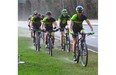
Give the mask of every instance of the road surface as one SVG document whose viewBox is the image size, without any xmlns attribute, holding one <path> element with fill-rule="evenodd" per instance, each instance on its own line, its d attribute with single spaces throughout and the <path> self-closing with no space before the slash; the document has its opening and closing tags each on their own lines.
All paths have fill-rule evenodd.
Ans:
<svg viewBox="0 0 116 75">
<path fill-rule="evenodd" d="M 87 42 L 89 49 L 93 50 L 97 52 L 98 52 L 98 24 L 97 20 L 90 20 L 90 21 L 92 24 L 95 34 L 91 36 L 87 36 Z M 27 28 L 28 28 L 27 23 L 26 21 L 19 21 L 18 23 L 18 27 Z M 84 28 L 86 32 L 90 32 L 90 29 L 88 25 L 84 22 L 84 24 L 83 22 Z M 55 36 L 60 37 L 60 32 L 59 31 L 55 33 Z M 71 36 L 71 35 L 70 34 L 70 36 Z M 71 38 L 72 40 L 72 37 Z"/>
</svg>

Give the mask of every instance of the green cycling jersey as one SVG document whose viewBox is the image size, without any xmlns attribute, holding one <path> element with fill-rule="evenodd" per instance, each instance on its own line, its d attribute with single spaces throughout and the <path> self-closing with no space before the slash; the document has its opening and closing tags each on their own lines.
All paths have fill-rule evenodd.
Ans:
<svg viewBox="0 0 116 75">
<path fill-rule="evenodd" d="M 74 25 L 82 25 L 83 21 L 88 19 L 87 18 L 84 14 L 81 14 L 80 18 L 78 15 L 78 14 L 74 14 L 71 18 L 71 19 L 74 23 Z"/>
<path fill-rule="evenodd" d="M 45 22 L 45 27 L 49 29 L 50 27 L 50 29 L 53 28 L 53 24 L 55 21 L 56 20 L 52 17 L 48 19 L 46 16 L 43 20 L 44 24 Z"/>
<path fill-rule="evenodd" d="M 33 15 L 31 19 L 31 20 L 33 24 L 39 24 L 41 22 L 41 18 L 40 17 L 36 17 L 36 19 Z"/>
<path fill-rule="evenodd" d="M 60 15 L 58 19 L 60 20 L 60 25 L 63 25 L 61 24 L 66 25 L 67 25 L 67 21 L 70 20 L 70 16 L 68 15 L 65 16 L 61 15 L 61 17 Z"/>
</svg>

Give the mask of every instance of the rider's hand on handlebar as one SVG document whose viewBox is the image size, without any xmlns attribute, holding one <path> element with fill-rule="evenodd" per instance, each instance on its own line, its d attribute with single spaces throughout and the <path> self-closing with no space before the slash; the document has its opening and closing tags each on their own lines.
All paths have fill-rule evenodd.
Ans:
<svg viewBox="0 0 116 75">
<path fill-rule="evenodd" d="M 52 28 L 55 29 L 56 29 L 56 27 Z"/>
<path fill-rule="evenodd" d="M 91 35 L 95 34 L 94 33 L 94 31 L 91 31 Z"/>
<path fill-rule="evenodd" d="M 31 30 L 34 30 L 32 29 L 34 28 L 30 27 Z"/>
<path fill-rule="evenodd" d="M 73 30 L 69 33 L 73 35 L 74 35 L 74 31 Z"/>
<path fill-rule="evenodd" d="M 42 29 L 40 30 L 45 31 L 45 29 Z"/>
<path fill-rule="evenodd" d="M 27 26 L 30 27 L 30 25 Z"/>
</svg>

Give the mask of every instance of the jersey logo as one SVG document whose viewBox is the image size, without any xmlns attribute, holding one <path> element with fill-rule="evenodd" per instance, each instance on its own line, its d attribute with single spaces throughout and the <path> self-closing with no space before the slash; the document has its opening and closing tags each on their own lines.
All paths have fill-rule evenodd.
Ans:
<svg viewBox="0 0 116 75">
<path fill-rule="evenodd" d="M 47 22 L 45 23 L 51 25 L 53 23 L 49 22 Z"/>
<path fill-rule="evenodd" d="M 63 19 L 62 22 L 64 24 L 67 22 L 66 19 Z"/>
</svg>

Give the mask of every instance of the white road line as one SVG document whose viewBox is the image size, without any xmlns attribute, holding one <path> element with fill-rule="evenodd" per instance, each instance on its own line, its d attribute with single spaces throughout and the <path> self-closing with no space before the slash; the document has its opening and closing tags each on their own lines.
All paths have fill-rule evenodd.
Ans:
<svg viewBox="0 0 116 75">
<path fill-rule="evenodd" d="M 95 53 L 99 53 L 98 52 L 91 49 L 87 49 L 90 51 Z M 56 36 L 55 38 L 59 40 L 58 36 L 57 38 Z M 71 44 L 72 44 L 72 43 L 71 42 Z"/>
</svg>

